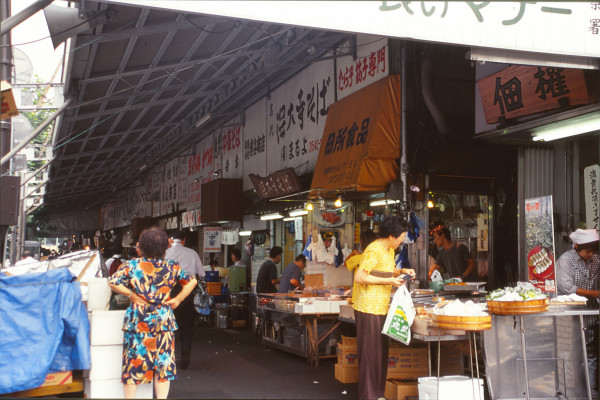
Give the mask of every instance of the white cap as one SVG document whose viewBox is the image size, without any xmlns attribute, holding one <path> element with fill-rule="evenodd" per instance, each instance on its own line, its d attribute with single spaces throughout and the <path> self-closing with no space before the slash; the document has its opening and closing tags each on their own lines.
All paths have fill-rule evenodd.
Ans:
<svg viewBox="0 0 600 400">
<path fill-rule="evenodd" d="M 598 232 L 594 229 L 578 229 L 569 235 L 574 244 L 585 244 L 599 241 L 599 237 Z"/>
</svg>

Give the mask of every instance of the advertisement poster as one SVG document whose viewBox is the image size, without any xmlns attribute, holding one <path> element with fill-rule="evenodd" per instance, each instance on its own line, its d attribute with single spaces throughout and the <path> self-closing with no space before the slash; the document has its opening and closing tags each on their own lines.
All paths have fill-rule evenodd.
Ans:
<svg viewBox="0 0 600 400">
<path fill-rule="evenodd" d="M 599 199 L 600 187 L 600 165 L 592 165 L 584 168 L 584 181 L 586 216 L 586 225 L 587 229 L 600 229 L 600 203 Z"/>
<path fill-rule="evenodd" d="M 529 282 L 544 292 L 556 292 L 555 257 L 552 196 L 525 199 L 525 221 L 526 225 L 525 229 L 528 270 L 528 276 Z"/>
<path fill-rule="evenodd" d="M 221 252 L 222 232 L 222 228 L 218 227 L 204 227 L 204 253 L 211 252 Z"/>
</svg>

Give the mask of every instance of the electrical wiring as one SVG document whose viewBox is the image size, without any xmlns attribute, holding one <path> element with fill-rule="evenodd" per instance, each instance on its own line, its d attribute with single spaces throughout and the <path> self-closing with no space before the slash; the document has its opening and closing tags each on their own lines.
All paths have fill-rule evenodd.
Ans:
<svg viewBox="0 0 600 400">
<path fill-rule="evenodd" d="M 229 32 L 233 30 L 239 26 L 240 22 L 238 21 L 230 28 L 225 29 L 221 31 L 211 31 L 204 28 L 203 28 L 192 21 L 186 14 L 182 14 L 185 19 L 192 25 L 202 31 L 206 33 L 213 34 L 221 34 Z"/>
</svg>

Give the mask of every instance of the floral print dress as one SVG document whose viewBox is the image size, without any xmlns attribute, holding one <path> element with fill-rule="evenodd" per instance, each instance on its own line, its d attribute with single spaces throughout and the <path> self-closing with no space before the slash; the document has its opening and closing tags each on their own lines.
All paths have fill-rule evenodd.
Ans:
<svg viewBox="0 0 600 400">
<path fill-rule="evenodd" d="M 126 311 L 123 325 L 124 337 L 122 382 L 126 384 L 138 384 L 152 382 L 155 377 L 160 381 L 172 380 L 176 378 L 174 350 L 174 331 L 178 329 L 172 308 L 163 304 L 170 299 L 170 291 L 178 282 L 184 286 L 190 282 L 192 278 L 176 261 L 170 260 L 143 258 L 137 258 L 122 264 L 118 270 L 110 279 L 110 284 L 127 286 L 148 303 L 144 305 L 137 305 L 132 303 Z"/>
</svg>

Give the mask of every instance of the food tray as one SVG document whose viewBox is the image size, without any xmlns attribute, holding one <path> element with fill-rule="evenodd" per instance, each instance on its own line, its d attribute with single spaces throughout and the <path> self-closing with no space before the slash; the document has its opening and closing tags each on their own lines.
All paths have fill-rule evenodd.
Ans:
<svg viewBox="0 0 600 400">
<path fill-rule="evenodd" d="M 470 331 L 474 331 L 487 330 L 491 329 L 491 316 L 449 316 L 436 314 L 432 314 L 432 321 L 439 327 L 443 329 L 456 329 Z"/>
<path fill-rule="evenodd" d="M 496 301 L 488 300 L 487 305 L 488 311 L 493 314 L 507 315 L 514 314 L 531 314 L 544 312 L 548 310 L 549 298 L 526 301 Z"/>
<path fill-rule="evenodd" d="M 464 281 L 465 285 L 454 285 L 446 284 L 443 286 L 443 290 L 449 292 L 465 292 L 478 291 L 480 286 L 481 286 L 487 283 L 488 282 L 465 282 Z"/>
</svg>

